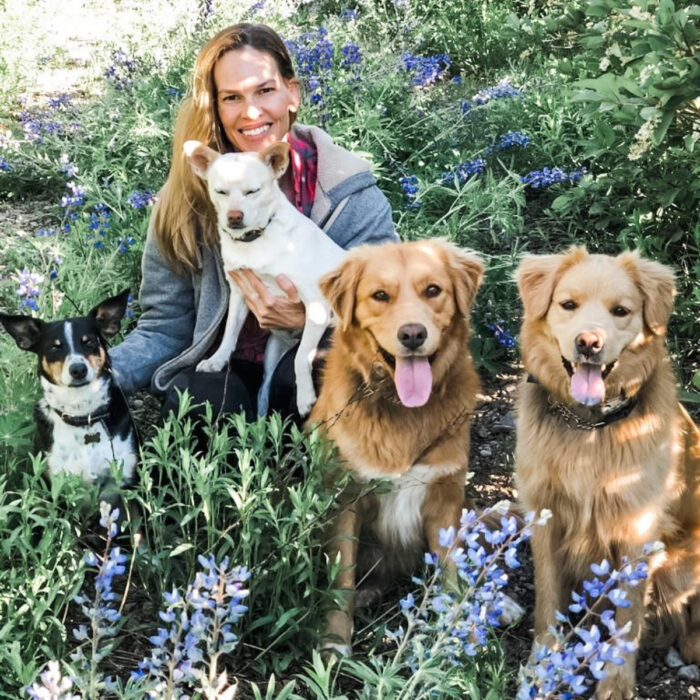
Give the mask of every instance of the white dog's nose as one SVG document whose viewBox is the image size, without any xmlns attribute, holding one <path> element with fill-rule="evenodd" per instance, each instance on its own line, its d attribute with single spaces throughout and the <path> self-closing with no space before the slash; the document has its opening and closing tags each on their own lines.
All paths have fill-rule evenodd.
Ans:
<svg viewBox="0 0 700 700">
<path fill-rule="evenodd" d="M 239 210 L 229 210 L 227 213 L 227 219 L 229 227 L 234 228 L 240 227 L 242 225 L 244 216 L 243 212 Z"/>
</svg>

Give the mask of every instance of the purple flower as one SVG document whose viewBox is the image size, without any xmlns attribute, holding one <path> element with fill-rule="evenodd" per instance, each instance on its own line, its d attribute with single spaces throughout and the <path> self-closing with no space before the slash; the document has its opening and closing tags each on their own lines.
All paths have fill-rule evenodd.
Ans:
<svg viewBox="0 0 700 700">
<path fill-rule="evenodd" d="M 404 52 L 402 56 L 403 69 L 411 75 L 411 83 L 415 86 L 421 86 L 426 87 L 434 84 L 444 76 L 451 63 L 449 55 L 445 54 L 439 54 L 428 56 L 419 56 Z"/>
<path fill-rule="evenodd" d="M 545 188 L 553 184 L 568 182 L 573 184 L 581 179 L 587 172 L 586 168 L 569 172 L 565 169 L 554 167 L 553 168 L 545 167 L 542 171 L 536 170 L 532 171 L 520 177 L 521 182 L 526 185 L 535 189 Z"/>
<path fill-rule="evenodd" d="M 135 209 L 141 209 L 150 206 L 154 203 L 154 196 L 151 190 L 139 191 L 141 190 L 133 190 L 127 198 L 127 203 Z"/>
</svg>

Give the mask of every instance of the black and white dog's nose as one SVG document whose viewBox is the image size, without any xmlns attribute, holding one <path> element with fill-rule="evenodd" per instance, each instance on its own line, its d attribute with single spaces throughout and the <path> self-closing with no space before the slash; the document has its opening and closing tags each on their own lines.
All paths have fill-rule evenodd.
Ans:
<svg viewBox="0 0 700 700">
<path fill-rule="evenodd" d="M 84 379 L 87 375 L 88 367 L 83 363 L 74 363 L 69 366 L 69 373 L 72 378 L 78 380 Z"/>
<path fill-rule="evenodd" d="M 424 343 L 427 337 L 427 329 L 422 324 L 414 323 L 405 324 L 399 328 L 397 335 L 399 342 L 404 346 L 410 350 L 416 350 Z"/>
</svg>

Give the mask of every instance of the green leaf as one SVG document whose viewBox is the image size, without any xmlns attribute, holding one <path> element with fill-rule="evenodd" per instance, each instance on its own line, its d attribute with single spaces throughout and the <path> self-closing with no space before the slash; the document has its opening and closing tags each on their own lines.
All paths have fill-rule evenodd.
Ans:
<svg viewBox="0 0 700 700">
<path fill-rule="evenodd" d="M 665 112 L 659 124 L 654 128 L 652 139 L 654 144 L 658 146 L 663 141 L 667 131 L 675 116 L 675 111 L 670 110 Z"/>
<path fill-rule="evenodd" d="M 189 542 L 187 543 L 183 543 L 179 545 L 174 549 L 170 552 L 169 557 L 172 558 L 178 556 L 184 552 L 194 548 L 193 543 Z"/>
</svg>

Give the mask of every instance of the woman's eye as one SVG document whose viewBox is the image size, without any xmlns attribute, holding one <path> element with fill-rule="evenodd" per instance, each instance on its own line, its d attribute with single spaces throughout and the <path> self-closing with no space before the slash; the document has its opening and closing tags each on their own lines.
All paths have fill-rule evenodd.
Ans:
<svg viewBox="0 0 700 700">
<path fill-rule="evenodd" d="M 245 192 L 244 195 L 246 196 L 254 194 L 260 191 L 260 188 L 256 188 Z"/>
</svg>

